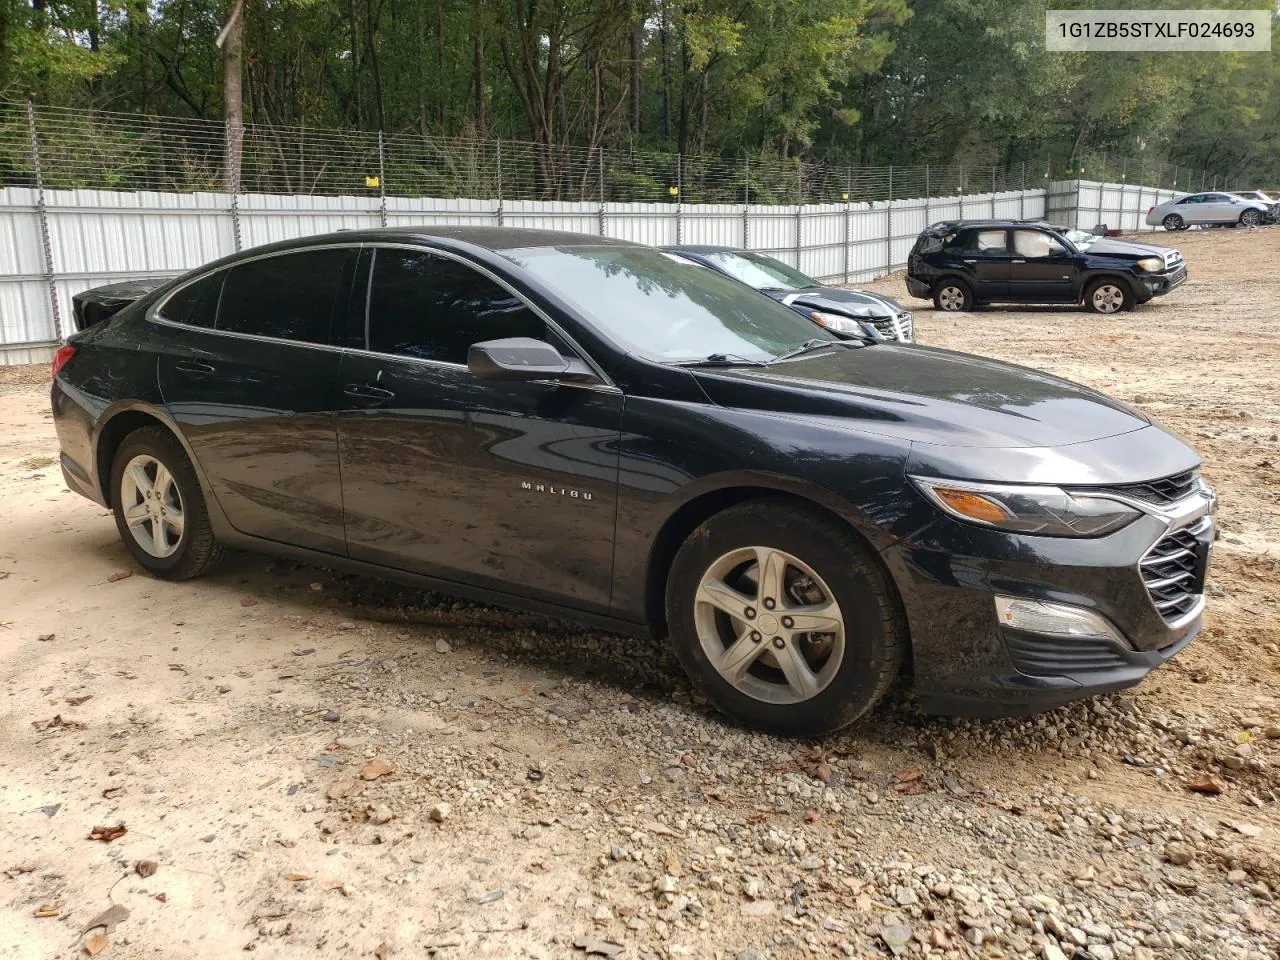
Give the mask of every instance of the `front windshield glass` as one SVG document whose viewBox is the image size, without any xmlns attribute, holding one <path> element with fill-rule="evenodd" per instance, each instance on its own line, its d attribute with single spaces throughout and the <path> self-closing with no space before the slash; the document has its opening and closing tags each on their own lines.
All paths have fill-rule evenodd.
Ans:
<svg viewBox="0 0 1280 960">
<path fill-rule="evenodd" d="M 1085 250 L 1095 242 L 1100 239 L 1099 235 L 1075 229 L 1070 229 L 1061 232 L 1063 236 L 1067 239 L 1079 250 Z"/>
<path fill-rule="evenodd" d="M 664 362 L 699 360 L 721 354 L 733 359 L 766 360 L 814 339 L 835 339 L 818 326 L 793 311 L 721 274 L 673 259 L 656 250 L 641 247 L 601 246 L 526 249 L 507 251 L 506 256 L 563 297 L 611 339 L 648 358 Z"/>
<path fill-rule="evenodd" d="M 791 290 L 820 285 L 816 281 L 797 270 L 771 257 L 747 252 L 718 252 L 704 255 L 706 259 L 731 276 L 759 290 L 768 289 L 780 289 Z"/>
</svg>

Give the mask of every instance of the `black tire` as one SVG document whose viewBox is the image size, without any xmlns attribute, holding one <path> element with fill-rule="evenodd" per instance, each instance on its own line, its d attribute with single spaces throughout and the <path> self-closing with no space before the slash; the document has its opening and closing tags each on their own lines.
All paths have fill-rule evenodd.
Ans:
<svg viewBox="0 0 1280 960">
<path fill-rule="evenodd" d="M 946 312 L 967 312 L 973 310 L 975 306 L 975 299 L 972 291 L 964 281 L 953 278 L 944 278 L 936 283 L 933 290 L 933 301 L 936 309 Z"/>
<path fill-rule="evenodd" d="M 1093 312 L 1105 315 L 1111 315 L 1132 309 L 1134 300 L 1130 287 L 1122 280 L 1110 277 L 1102 277 L 1091 282 L 1085 290 L 1084 305 Z M 1099 296 L 1100 292 L 1113 291 L 1116 294 Z"/>
<path fill-rule="evenodd" d="M 1264 219 L 1262 214 L 1257 210 L 1251 208 L 1242 212 L 1239 221 L 1240 225 L 1248 227 L 1256 227 L 1261 225 Z"/>
<path fill-rule="evenodd" d="M 127 435 L 115 453 L 111 470 L 111 500 L 118 530 L 122 540 L 139 564 L 157 577 L 172 580 L 183 580 L 201 576 L 210 570 L 221 558 L 222 548 L 213 534 L 203 494 L 195 470 L 178 440 L 164 427 L 152 426 L 139 429 Z M 126 519 L 122 491 L 125 468 L 139 455 L 152 458 L 164 467 L 172 477 L 183 518 L 182 529 L 171 554 L 161 557 L 147 551 L 134 535 Z"/>
<path fill-rule="evenodd" d="M 666 612 L 674 652 L 692 682 L 722 712 L 737 722 L 781 734 L 805 737 L 819 736 L 844 727 L 863 716 L 882 698 L 898 676 L 907 655 L 908 633 L 899 598 L 888 576 L 865 542 L 852 530 L 819 509 L 787 499 L 764 498 L 733 506 L 707 519 L 692 532 L 676 554 L 666 586 Z M 824 687 L 812 697 L 789 703 L 770 703 L 742 691 L 717 671 L 699 638 L 695 598 L 703 578 L 718 561 L 737 550 L 754 546 L 787 552 L 815 572 L 838 605 L 844 626 L 843 656 Z"/>
<path fill-rule="evenodd" d="M 1176 231 L 1185 230 L 1187 225 L 1181 216 L 1175 213 L 1170 213 L 1163 218 L 1162 224 L 1166 230 L 1171 232 Z"/>
</svg>

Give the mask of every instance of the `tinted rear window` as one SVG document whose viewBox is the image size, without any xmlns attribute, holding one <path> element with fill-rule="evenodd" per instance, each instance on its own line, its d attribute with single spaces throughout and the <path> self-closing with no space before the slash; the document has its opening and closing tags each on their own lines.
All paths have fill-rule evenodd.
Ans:
<svg viewBox="0 0 1280 960">
<path fill-rule="evenodd" d="M 227 271 L 220 271 L 182 288 L 168 298 L 159 314 L 164 318 L 173 322 L 208 328 L 214 327 L 221 292 Z"/>
<path fill-rule="evenodd" d="M 231 268 L 223 289 L 217 324 L 219 330 L 318 344 L 329 344 L 331 322 L 339 294 L 349 282 L 348 267 L 355 262 L 354 249 L 323 249 L 287 254 L 251 261 Z"/>
</svg>

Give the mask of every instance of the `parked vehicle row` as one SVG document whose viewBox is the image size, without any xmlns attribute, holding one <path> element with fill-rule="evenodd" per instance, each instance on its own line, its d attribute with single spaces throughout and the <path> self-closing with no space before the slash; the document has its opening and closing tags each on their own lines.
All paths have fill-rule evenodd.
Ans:
<svg viewBox="0 0 1280 960">
<path fill-rule="evenodd" d="M 1187 280 L 1187 268 L 1179 251 L 1147 244 L 1125 241 L 1053 226 L 1045 221 L 993 220 L 948 221 L 934 224 L 921 233 L 909 255 L 906 278 L 907 291 L 914 297 L 933 300 L 937 310 L 965 312 L 985 303 L 1079 303 L 1098 313 L 1112 314 L 1168 293 Z"/>
<path fill-rule="evenodd" d="M 923 707 L 943 713 L 1025 713 L 1134 684 L 1186 646 L 1200 629 L 1216 502 L 1193 449 L 1131 407 L 1055 376 L 975 356 L 863 335 L 842 338 L 807 315 L 810 284 L 788 305 L 687 257 L 601 237 L 513 229 L 452 227 L 344 232 L 249 249 L 147 289 L 98 291 L 79 298 L 80 330 L 55 355 L 51 401 L 68 487 L 112 510 L 121 539 L 140 565 L 161 579 L 185 579 L 209 572 L 225 547 L 244 547 L 422 584 L 444 592 L 559 614 L 635 635 L 666 637 L 690 678 L 727 716 L 789 734 L 812 735 L 839 728 L 869 711 L 907 667 Z M 1022 226 L 991 228 L 1012 250 Z"/>
<path fill-rule="evenodd" d="M 1184 230 L 1194 225 L 1256 227 L 1275 219 L 1275 202 L 1265 195 L 1250 197 L 1222 192 L 1208 192 L 1191 194 L 1148 208 L 1145 223 L 1151 226 L 1159 225 L 1170 231 Z"/>
</svg>

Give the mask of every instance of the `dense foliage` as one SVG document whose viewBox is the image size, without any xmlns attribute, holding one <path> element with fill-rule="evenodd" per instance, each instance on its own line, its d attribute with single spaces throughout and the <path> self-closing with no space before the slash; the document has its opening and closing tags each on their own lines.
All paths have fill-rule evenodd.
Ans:
<svg viewBox="0 0 1280 960">
<path fill-rule="evenodd" d="M 1048 156 L 1067 159 L 1084 147 L 1208 168 L 1245 185 L 1280 184 L 1280 54 L 1051 54 L 1044 52 L 1044 0 L 0 0 L 0 98 L 215 120 L 240 101 L 247 122 L 524 139 L 544 144 L 813 159 L 845 164 L 1007 163 Z M 241 98 L 223 81 L 240 64 Z"/>
</svg>

